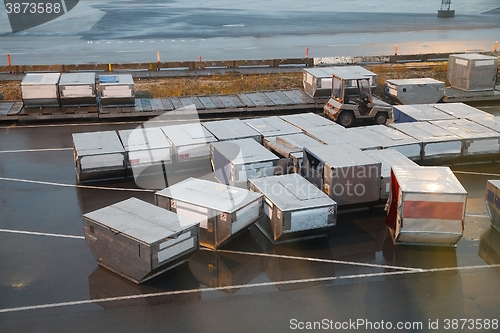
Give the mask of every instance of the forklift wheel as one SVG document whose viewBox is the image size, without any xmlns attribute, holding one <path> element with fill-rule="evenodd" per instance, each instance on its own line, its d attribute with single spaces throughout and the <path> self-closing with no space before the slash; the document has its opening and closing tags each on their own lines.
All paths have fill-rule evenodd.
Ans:
<svg viewBox="0 0 500 333">
<path fill-rule="evenodd" d="M 375 117 L 375 124 L 378 125 L 382 125 L 386 123 L 388 118 L 386 113 L 378 113 Z"/>
<path fill-rule="evenodd" d="M 344 112 L 340 114 L 337 120 L 337 122 L 341 125 L 345 127 L 351 127 L 354 122 L 354 116 L 352 112 Z"/>
</svg>

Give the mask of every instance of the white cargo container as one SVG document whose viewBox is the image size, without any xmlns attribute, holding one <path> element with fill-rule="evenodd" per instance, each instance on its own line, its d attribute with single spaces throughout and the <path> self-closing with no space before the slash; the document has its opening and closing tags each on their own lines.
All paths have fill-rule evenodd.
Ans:
<svg viewBox="0 0 500 333">
<path fill-rule="evenodd" d="M 199 123 L 187 123 L 189 124 L 173 125 L 160 127 L 172 144 L 173 149 L 174 163 L 177 163 L 182 170 L 187 170 L 191 168 L 203 168 L 210 160 L 210 143 L 218 140 L 204 127 Z"/>
<path fill-rule="evenodd" d="M 376 125 L 365 127 L 368 131 L 367 136 L 378 142 L 383 149 L 393 148 L 405 156 L 413 160 L 419 160 L 421 152 L 421 146 L 422 146 L 420 141 L 410 136 L 390 127 L 383 125 Z"/>
<path fill-rule="evenodd" d="M 321 189 L 333 199 L 339 206 L 345 205 L 377 202 L 380 198 L 381 168 L 381 163 L 368 155 L 359 149 L 349 144 L 337 144 L 304 148 L 304 162 L 301 172 L 307 179 Z"/>
<path fill-rule="evenodd" d="M 336 225 L 337 203 L 304 178 L 297 174 L 290 174 L 249 180 L 249 190 L 263 194 L 264 198 L 264 217 L 255 223 L 268 239 L 275 244 L 279 243 L 323 237 L 327 236 L 332 227 Z"/>
<path fill-rule="evenodd" d="M 365 151 L 365 153 L 381 163 L 381 174 L 380 197 L 381 199 L 385 199 L 389 197 L 390 190 L 391 174 L 391 168 L 394 166 L 403 167 L 418 167 L 418 165 L 410 159 L 402 154 L 398 151 L 394 149 L 388 148 L 390 149 L 374 150 Z"/>
<path fill-rule="evenodd" d="M 456 158 L 461 156 L 462 148 L 462 138 L 454 133 L 436 125 L 426 122 L 414 122 L 412 123 L 405 123 L 391 124 L 390 127 L 398 130 L 416 139 L 422 143 L 421 160 L 428 160 L 441 159 Z"/>
<path fill-rule="evenodd" d="M 61 74 L 59 73 L 27 73 L 22 80 L 20 85 L 23 103 L 25 107 L 55 107 L 59 106 L 59 94 L 58 85 Z"/>
<path fill-rule="evenodd" d="M 200 223 L 200 245 L 214 249 L 217 248 L 237 233 L 254 223 L 262 214 L 262 195 L 243 189 L 201 179 L 190 178 L 155 193 L 156 204 L 161 207 L 174 212 L 180 215 L 188 217 L 195 221 Z"/>
<path fill-rule="evenodd" d="M 491 220 L 491 225 L 500 232 L 500 180 L 488 180 L 487 183 L 485 200 L 486 204 Z"/>
<path fill-rule="evenodd" d="M 348 130 L 341 125 L 335 124 L 334 126 L 330 126 L 312 127 L 305 130 L 305 133 L 312 138 L 322 143 L 329 145 L 331 144 L 348 143 L 348 142 L 340 137 L 340 133 L 346 132 Z"/>
<path fill-rule="evenodd" d="M 284 115 L 279 117 L 289 123 L 305 132 L 309 129 L 318 127 L 327 126 L 337 126 L 341 127 L 342 126 L 320 115 L 310 112 L 304 113 L 289 115 Z"/>
<path fill-rule="evenodd" d="M 261 143 L 267 137 L 274 137 L 274 136 L 290 134 L 301 133 L 302 131 L 298 128 L 285 121 L 277 116 L 271 116 L 269 117 L 257 118 L 246 120 L 245 119 L 245 123 L 260 133 L 262 138 Z"/>
<path fill-rule="evenodd" d="M 260 133 L 246 124 L 245 122 L 239 119 L 228 119 L 217 121 L 203 122 L 202 125 L 211 132 L 218 141 L 224 141 L 242 139 L 247 138 L 251 138 L 255 140 L 260 143 L 262 143 L 262 139 Z"/>
<path fill-rule="evenodd" d="M 437 103 L 444 97 L 445 83 L 441 81 L 430 78 L 414 78 L 410 79 L 396 79 L 386 80 L 384 88 L 386 95 L 402 104 L 433 103 Z"/>
<path fill-rule="evenodd" d="M 97 105 L 96 84 L 95 73 L 91 72 L 85 73 L 63 73 L 60 78 L 59 85 L 59 93 L 61 105 L 68 106 L 82 106 Z"/>
<path fill-rule="evenodd" d="M 280 156 L 284 158 L 288 158 L 292 160 L 294 172 L 299 172 L 299 170 L 303 160 L 303 148 L 306 147 L 318 146 L 322 146 L 325 144 L 318 141 L 309 136 L 304 133 L 300 133 L 298 134 L 294 134 L 272 137 L 264 139 L 264 147 L 265 147 Z"/>
<path fill-rule="evenodd" d="M 228 185 L 246 187 L 248 179 L 264 177 L 273 175 L 277 164 L 279 160 L 277 156 L 252 139 L 241 139 L 236 140 L 217 142 L 212 143 L 210 147 L 210 156 L 212 165 L 216 179 L 222 183 Z"/>
<path fill-rule="evenodd" d="M 72 134 L 73 140 L 74 161 L 77 179 L 78 183 L 94 180 L 125 179 L 126 175 L 126 167 L 127 163 L 126 154 L 118 135 L 115 131 L 102 131 L 98 132 L 78 133 Z"/>
<path fill-rule="evenodd" d="M 407 167 L 393 167 L 391 175 L 391 190 L 388 207 L 386 223 L 395 243 L 422 245 L 447 245 L 454 246 L 461 239 L 463 234 L 467 192 L 448 167 Z"/>
<path fill-rule="evenodd" d="M 435 120 L 439 120 L 456 119 L 453 116 L 440 110 L 435 107 L 436 104 L 414 104 L 410 105 L 393 105 L 394 119 L 394 123 L 417 122 L 430 121 Z"/>
<path fill-rule="evenodd" d="M 100 104 L 104 106 L 135 106 L 135 97 L 134 82 L 131 74 L 119 74 L 117 75 L 99 75 L 99 92 Z"/>
<path fill-rule="evenodd" d="M 126 200 L 83 215 L 85 239 L 95 257 L 100 265 L 135 283 L 143 283 L 187 261 L 188 256 L 199 248 L 198 228 L 200 223 L 135 198 L 131 198 Z"/>
<path fill-rule="evenodd" d="M 136 180 L 139 176 L 162 175 L 171 168 L 172 162 L 172 147 L 170 142 L 162 131 L 160 127 L 154 127 L 148 128 L 144 127 L 140 127 L 135 129 L 118 131 L 122 143 L 127 155 L 127 161 L 128 177 L 133 176 Z"/>
<path fill-rule="evenodd" d="M 456 119 L 454 120 L 443 120 L 430 122 L 433 124 L 449 131 L 455 134 L 463 139 L 462 150 L 462 156 L 478 155 L 485 154 L 496 154 L 500 153 L 500 133 L 467 119 Z"/>
<path fill-rule="evenodd" d="M 465 91 L 475 91 L 494 90 L 498 64 L 498 57 L 471 53 L 472 54 L 453 54 L 449 56 L 448 65 L 447 77 L 452 88 L 454 88 Z"/>
</svg>

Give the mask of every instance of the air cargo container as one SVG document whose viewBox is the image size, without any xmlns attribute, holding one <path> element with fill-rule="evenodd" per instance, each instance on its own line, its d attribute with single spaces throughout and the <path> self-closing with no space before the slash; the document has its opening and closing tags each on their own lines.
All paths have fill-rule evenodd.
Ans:
<svg viewBox="0 0 500 333">
<path fill-rule="evenodd" d="M 433 124 L 449 131 L 455 134 L 463 139 L 462 150 L 462 156 L 478 155 L 485 154 L 500 154 L 500 133 L 476 123 L 466 119 L 457 119 L 455 120 L 443 120 L 430 122 Z"/>
<path fill-rule="evenodd" d="M 280 243 L 315 238 L 327 236 L 332 227 L 336 225 L 336 217 L 337 205 L 335 201 L 297 173 L 249 180 L 249 190 L 263 194 L 264 198 L 264 209 L 265 217 L 257 221 L 256 224 L 269 240 L 275 244 Z"/>
<path fill-rule="evenodd" d="M 302 131 L 296 127 L 276 116 L 270 116 L 272 117 L 257 118 L 246 120 L 245 119 L 245 123 L 260 133 L 262 138 L 262 143 L 265 137 L 272 137 L 280 135 L 292 134 L 301 133 Z"/>
<path fill-rule="evenodd" d="M 119 74 L 117 75 L 99 75 L 99 94 L 100 104 L 103 106 L 135 106 L 135 97 L 134 82 L 131 74 Z"/>
<path fill-rule="evenodd" d="M 160 127 L 154 127 L 148 128 L 140 127 L 132 130 L 122 130 L 118 131 L 122 143 L 127 154 L 127 162 L 128 176 L 136 179 L 141 176 L 156 175 L 163 174 L 171 168 L 172 162 L 172 147 L 170 142 L 165 135 Z"/>
<path fill-rule="evenodd" d="M 213 121 L 205 122 L 201 123 L 207 130 L 211 132 L 218 141 L 224 141 L 242 139 L 247 138 L 251 138 L 255 140 L 260 143 L 262 143 L 261 134 L 254 129 L 249 126 L 243 121 L 239 119 L 229 119 L 225 120 Z"/>
<path fill-rule="evenodd" d="M 298 134 L 293 134 L 274 137 L 266 138 L 264 141 L 264 146 L 271 151 L 284 158 L 291 159 L 293 166 L 293 171 L 298 173 L 303 160 L 303 148 L 306 147 L 318 146 L 322 146 L 325 144 L 318 141 L 309 136 L 304 133 L 300 133 Z"/>
<path fill-rule="evenodd" d="M 413 78 L 411 79 L 396 79 L 386 80 L 384 89 L 387 96 L 392 99 L 402 104 L 431 103 L 437 103 L 444 97 L 445 83 L 441 81 L 430 78 Z"/>
<path fill-rule="evenodd" d="M 207 164 L 209 167 L 210 155 L 210 143 L 218 140 L 204 127 L 199 123 L 187 123 L 189 124 L 173 125 L 160 127 L 172 144 L 174 161 L 178 166 L 180 170 L 184 170 L 204 168 Z"/>
<path fill-rule="evenodd" d="M 405 123 L 391 124 L 390 127 L 398 130 L 420 141 L 422 145 L 421 160 L 441 160 L 457 158 L 461 156 L 462 148 L 462 138 L 456 134 L 445 129 L 428 122 L 416 122 L 412 123 Z"/>
<path fill-rule="evenodd" d="M 500 180 L 488 180 L 486 187 L 486 204 L 491 220 L 491 225 L 500 232 Z"/>
<path fill-rule="evenodd" d="M 399 167 L 393 166 L 391 174 L 391 190 L 388 202 L 388 208 L 386 222 L 395 244 L 434 245 L 441 245 L 454 246 L 461 239 L 463 234 L 467 192 L 448 167 Z"/>
<path fill-rule="evenodd" d="M 333 126 L 323 126 L 319 127 L 309 128 L 304 132 L 312 138 L 320 142 L 328 145 L 331 144 L 347 143 L 349 142 L 341 138 L 340 137 L 340 133 L 346 132 L 347 129 L 340 125 L 336 124 Z"/>
<path fill-rule="evenodd" d="M 394 123 L 419 122 L 436 120 L 440 120 L 455 119 L 455 117 L 436 108 L 434 104 L 414 104 L 410 105 L 393 105 L 394 119 Z"/>
<path fill-rule="evenodd" d="M 495 116 L 497 117 L 491 116 L 481 116 L 483 117 L 477 116 L 474 116 L 466 118 L 468 119 L 483 126 L 493 130 L 500 133 L 500 116 Z"/>
<path fill-rule="evenodd" d="M 86 73 L 63 73 L 60 78 L 58 88 L 59 86 L 59 93 L 61 105 L 66 106 L 84 106 L 97 105 L 96 84 L 95 73 L 91 72 Z"/>
<path fill-rule="evenodd" d="M 156 204 L 159 206 L 200 223 L 200 244 L 205 247 L 215 249 L 219 247 L 237 233 L 254 223 L 262 214 L 262 195 L 240 188 L 229 186 L 214 182 L 195 178 L 189 178 L 155 193 Z"/>
<path fill-rule="evenodd" d="M 151 279 L 168 270 L 185 262 L 190 255 L 199 248 L 198 228 L 200 223 L 135 198 L 131 198 L 126 200 L 83 215 L 85 236 L 86 241 L 95 257 L 100 265 L 136 283 L 142 283 Z"/>
<path fill-rule="evenodd" d="M 402 154 L 398 151 L 394 149 L 388 148 L 390 149 L 374 150 L 365 151 L 365 153 L 381 163 L 381 174 L 380 199 L 386 199 L 389 197 L 391 176 L 391 169 L 393 166 L 406 167 L 414 167 L 418 166 L 417 164 L 407 157 Z"/>
<path fill-rule="evenodd" d="M 20 85 L 23 103 L 25 107 L 56 107 L 60 106 L 58 85 L 61 74 L 59 73 L 27 73 L 22 80 Z"/>
<path fill-rule="evenodd" d="M 333 199 L 339 206 L 344 205 L 367 203 L 376 203 L 380 198 L 381 168 L 381 163 L 368 155 L 359 149 L 349 144 L 332 145 L 311 147 L 304 147 L 304 161 L 301 173 L 311 182 L 321 189 Z"/>
<path fill-rule="evenodd" d="M 120 140 L 118 134 L 114 131 L 101 131 L 99 132 L 76 133 L 72 135 L 73 139 L 73 144 L 74 160 L 77 179 L 78 183 L 95 180 L 125 179 L 126 175 L 127 162 L 126 153 Z"/>
<path fill-rule="evenodd" d="M 269 176 L 274 174 L 275 168 L 279 160 L 277 156 L 252 139 L 235 140 L 218 142 L 211 143 L 210 150 L 211 161 L 216 179 L 222 183 L 228 185 L 246 187 L 247 181 L 249 179 Z"/>
<path fill-rule="evenodd" d="M 475 91 L 494 90 L 495 86 L 498 64 L 498 58 L 495 56 L 490 56 L 471 53 L 473 54 L 453 54 L 449 56 L 448 65 L 447 77 L 451 87 L 464 91 Z"/>
<path fill-rule="evenodd" d="M 337 126 L 341 127 L 342 126 L 326 118 L 311 112 L 306 113 L 302 113 L 298 114 L 278 116 L 282 119 L 303 131 L 307 131 L 308 129 L 313 128 L 325 126 Z"/>
</svg>

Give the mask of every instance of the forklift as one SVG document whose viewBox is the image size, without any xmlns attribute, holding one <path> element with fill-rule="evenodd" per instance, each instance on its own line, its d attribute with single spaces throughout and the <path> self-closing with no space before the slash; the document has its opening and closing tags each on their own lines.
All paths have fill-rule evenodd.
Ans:
<svg viewBox="0 0 500 333">
<path fill-rule="evenodd" d="M 364 75 L 355 72 L 340 75 L 333 74 L 332 79 L 332 94 L 323 111 L 325 116 L 345 127 L 352 127 L 356 121 L 368 121 L 378 125 L 383 124 L 393 117 L 393 111 L 391 105 L 373 97 L 371 93 L 370 82 L 370 78 Z"/>
</svg>

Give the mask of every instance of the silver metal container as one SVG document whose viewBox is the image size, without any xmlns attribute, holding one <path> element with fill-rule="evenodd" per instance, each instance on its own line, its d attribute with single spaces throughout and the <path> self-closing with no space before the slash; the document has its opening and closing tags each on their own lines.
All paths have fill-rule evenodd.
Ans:
<svg viewBox="0 0 500 333">
<path fill-rule="evenodd" d="M 59 106 L 59 94 L 58 85 L 61 74 L 59 73 L 27 73 L 22 80 L 20 85 L 23 103 L 25 107 L 55 107 Z"/>
<path fill-rule="evenodd" d="M 80 183 L 94 180 L 125 179 L 126 175 L 126 170 L 127 160 L 125 151 L 116 131 L 101 131 L 99 132 L 78 133 L 72 134 L 73 140 L 73 144 L 74 160 L 77 180 Z"/>
<path fill-rule="evenodd" d="M 262 143 L 262 139 L 260 133 L 246 124 L 245 122 L 239 119 L 230 119 L 226 120 L 215 121 L 205 122 L 201 123 L 207 130 L 211 132 L 218 141 L 224 141 L 242 139 L 247 138 L 251 138 L 255 140 L 260 143 Z"/>
<path fill-rule="evenodd" d="M 386 95 L 402 104 L 433 103 L 437 103 L 444 97 L 445 83 L 441 81 L 430 78 L 413 78 L 411 79 L 396 79 L 386 80 L 385 83 L 384 88 Z"/>
<path fill-rule="evenodd" d="M 242 186 L 246 188 L 247 180 L 250 179 L 264 177 L 273 175 L 277 164 L 279 160 L 277 156 L 252 139 L 242 139 L 238 140 L 226 141 L 212 143 L 210 147 L 210 155 L 212 165 L 216 179 L 225 185 Z"/>
<path fill-rule="evenodd" d="M 388 199 L 390 191 L 391 173 L 391 168 L 394 166 L 403 167 L 414 167 L 418 166 L 417 164 L 407 157 L 402 154 L 398 151 L 394 149 L 388 148 L 390 149 L 374 150 L 365 151 L 365 153 L 381 163 L 381 175 L 380 198 L 383 199 Z"/>
<path fill-rule="evenodd" d="M 478 117 L 480 116 L 469 117 L 466 119 L 468 119 L 483 126 L 493 130 L 500 133 L 500 116 L 495 117 L 491 115 L 492 116 L 486 116 Z"/>
<path fill-rule="evenodd" d="M 381 168 L 381 163 L 368 155 L 359 149 L 349 144 L 340 144 L 317 147 L 304 147 L 304 160 L 302 172 L 307 179 L 321 189 L 333 199 L 340 206 L 345 205 L 377 202 L 380 198 Z"/>
<path fill-rule="evenodd" d="M 463 234 L 467 192 L 448 167 L 407 167 L 392 167 L 391 180 L 391 190 L 388 207 L 386 223 L 395 243 L 422 245 L 445 245 L 454 246 L 461 239 Z"/>
<path fill-rule="evenodd" d="M 459 119 L 478 116 L 480 117 L 485 116 L 491 116 L 491 114 L 474 107 L 468 105 L 463 103 L 443 103 L 441 104 L 435 104 L 433 107 L 455 118 Z M 434 120 L 439 120 L 438 118 Z"/>
<path fill-rule="evenodd" d="M 270 116 L 272 117 L 257 118 L 246 120 L 245 119 L 245 123 L 254 129 L 261 134 L 262 138 L 261 143 L 267 137 L 271 137 L 281 135 L 301 133 L 302 131 L 296 127 L 276 116 Z"/>
<path fill-rule="evenodd" d="M 198 229 L 199 223 L 156 206 L 134 198 L 126 200 L 83 215 L 84 219 L 84 229 L 86 242 L 100 265 L 136 283 L 143 283 L 174 267 L 186 261 L 189 255 L 199 248 Z"/>
<path fill-rule="evenodd" d="M 305 131 L 306 134 L 316 140 L 322 143 L 330 145 L 331 144 L 348 143 L 348 141 L 340 137 L 340 134 L 346 132 L 347 129 L 340 125 L 336 124 L 333 126 L 323 126 L 319 127 L 309 128 Z"/>
<path fill-rule="evenodd" d="M 495 56 L 490 56 L 471 53 L 473 54 L 453 54 L 449 56 L 448 65 L 447 77 L 452 88 L 454 88 L 465 91 L 475 91 L 494 90 L 498 64 L 498 58 Z"/>
<path fill-rule="evenodd" d="M 430 122 L 433 124 L 449 131 L 455 134 L 463 139 L 462 150 L 462 156 L 489 154 L 500 154 L 500 133 L 498 132 L 466 119 L 456 119 L 454 120 L 443 120 Z"/>
<path fill-rule="evenodd" d="M 394 119 L 394 123 L 417 122 L 429 121 L 436 120 L 440 120 L 455 119 L 455 117 L 436 108 L 436 104 L 414 104 L 410 105 L 393 105 Z"/>
<path fill-rule="evenodd" d="M 304 133 L 300 133 L 298 134 L 294 134 L 272 137 L 264 139 L 264 147 L 265 147 L 274 153 L 282 157 L 291 159 L 293 164 L 294 172 L 299 172 L 303 159 L 303 148 L 306 147 L 318 146 L 322 146 L 325 144 L 318 141 L 309 136 Z"/>
<path fill-rule="evenodd" d="M 90 72 L 88 73 L 63 73 L 60 78 L 59 85 L 59 93 L 61 105 L 68 106 L 84 106 L 97 105 L 96 84 L 95 73 Z"/>
<path fill-rule="evenodd" d="M 99 75 L 99 92 L 100 104 L 103 106 L 135 106 L 135 97 L 134 82 L 131 74 L 119 74 L 117 75 Z"/>
<path fill-rule="evenodd" d="M 411 123 L 405 123 L 391 124 L 390 127 L 398 130 L 416 139 L 422 143 L 421 160 L 447 159 L 460 157 L 462 152 L 462 138 L 454 133 L 436 125 L 426 122 L 415 122 Z"/>
<path fill-rule="evenodd" d="M 144 176 L 155 175 L 162 175 L 171 168 L 172 162 L 172 147 L 170 142 L 162 131 L 160 127 L 154 127 L 148 128 L 140 127 L 132 130 L 120 130 L 118 133 L 124 148 L 127 154 L 127 162 L 128 176 L 137 179 Z"/>
<path fill-rule="evenodd" d="M 324 126 L 342 126 L 326 118 L 311 112 L 306 113 L 302 113 L 298 114 L 278 116 L 282 119 L 305 132 L 309 129 Z"/>
<path fill-rule="evenodd" d="M 180 169 L 191 169 L 204 168 L 205 164 L 209 164 L 210 158 L 210 143 L 218 140 L 204 127 L 199 123 L 189 123 L 187 124 L 166 126 L 160 127 L 172 144 L 173 148 L 174 163 L 178 165 Z"/>
<path fill-rule="evenodd" d="M 200 245 L 213 249 L 217 248 L 237 233 L 254 223 L 262 214 L 262 195 L 243 189 L 201 179 L 190 178 L 155 193 L 155 200 L 157 205 L 171 211 L 200 223 Z"/>
<path fill-rule="evenodd" d="M 500 180 L 487 180 L 485 200 L 486 204 L 491 220 L 491 225 L 500 232 Z"/>
<path fill-rule="evenodd" d="M 264 217 L 255 223 L 271 242 L 278 243 L 322 237 L 326 237 L 331 228 L 336 225 L 336 218 L 337 206 L 336 202 L 304 178 L 297 174 L 287 174 L 289 175 L 274 176 L 249 180 L 249 190 L 263 194 L 264 198 Z"/>
<path fill-rule="evenodd" d="M 382 149 L 393 148 L 405 156 L 413 160 L 419 160 L 421 157 L 421 142 L 414 138 L 397 130 L 384 125 L 365 126 L 366 132 L 366 136 L 379 144 Z"/>
</svg>

